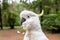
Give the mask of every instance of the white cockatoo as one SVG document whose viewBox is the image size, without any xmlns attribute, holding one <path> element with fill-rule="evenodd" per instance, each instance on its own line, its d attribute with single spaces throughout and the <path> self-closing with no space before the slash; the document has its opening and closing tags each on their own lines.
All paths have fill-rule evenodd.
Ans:
<svg viewBox="0 0 60 40">
<path fill-rule="evenodd" d="M 21 12 L 20 15 L 21 20 L 21 24 L 24 30 L 25 28 L 26 32 L 24 36 L 24 39 L 22 40 L 48 40 L 48 39 L 42 31 L 40 23 L 39 16 L 35 13 L 31 11 L 25 10 Z M 41 14 L 42 16 L 43 12 L 43 10 Z"/>
</svg>

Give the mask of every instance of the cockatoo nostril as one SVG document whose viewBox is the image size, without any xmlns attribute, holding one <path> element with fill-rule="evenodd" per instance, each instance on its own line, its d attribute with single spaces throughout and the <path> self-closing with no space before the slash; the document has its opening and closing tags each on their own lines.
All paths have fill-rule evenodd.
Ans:
<svg viewBox="0 0 60 40">
<path fill-rule="evenodd" d="M 24 19 L 23 17 L 21 20 L 21 26 L 22 24 L 22 23 L 26 21 L 25 17 Z"/>
</svg>

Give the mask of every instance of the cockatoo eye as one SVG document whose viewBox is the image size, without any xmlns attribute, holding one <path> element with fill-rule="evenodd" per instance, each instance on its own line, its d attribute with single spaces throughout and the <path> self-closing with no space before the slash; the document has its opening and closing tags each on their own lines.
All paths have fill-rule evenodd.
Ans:
<svg viewBox="0 0 60 40">
<path fill-rule="evenodd" d="M 30 18 L 30 16 L 27 17 Z"/>
</svg>

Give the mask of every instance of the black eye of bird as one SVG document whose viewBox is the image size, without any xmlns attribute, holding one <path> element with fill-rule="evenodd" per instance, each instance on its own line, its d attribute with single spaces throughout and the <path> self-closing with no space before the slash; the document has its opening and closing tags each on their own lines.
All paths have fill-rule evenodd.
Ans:
<svg viewBox="0 0 60 40">
<path fill-rule="evenodd" d="M 29 19 L 29 16 L 28 17 Z"/>
</svg>

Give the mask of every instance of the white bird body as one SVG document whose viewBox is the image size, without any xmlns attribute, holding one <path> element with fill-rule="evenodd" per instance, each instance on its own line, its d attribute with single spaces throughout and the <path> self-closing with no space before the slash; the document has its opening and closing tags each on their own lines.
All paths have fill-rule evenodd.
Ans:
<svg viewBox="0 0 60 40">
<path fill-rule="evenodd" d="M 39 18 L 38 15 L 30 11 L 24 11 L 26 12 L 23 11 L 24 14 L 25 12 L 29 14 L 30 13 L 34 15 L 29 17 L 31 18 L 26 18 L 26 20 L 27 21 L 23 22 L 22 27 L 23 25 L 23 29 L 27 30 L 26 31 L 24 38 L 24 40 L 48 40 L 48 39 L 42 31 Z M 22 13 L 21 12 L 21 14 L 22 14 Z"/>
<path fill-rule="evenodd" d="M 33 32 L 26 32 L 25 37 L 24 35 L 24 40 L 48 40 L 44 34 L 43 33 L 43 32 L 31 31 Z"/>
</svg>

